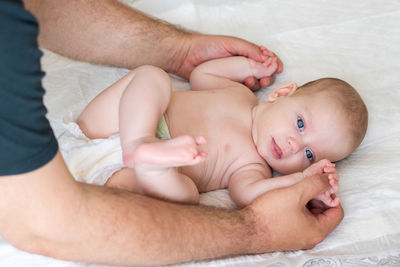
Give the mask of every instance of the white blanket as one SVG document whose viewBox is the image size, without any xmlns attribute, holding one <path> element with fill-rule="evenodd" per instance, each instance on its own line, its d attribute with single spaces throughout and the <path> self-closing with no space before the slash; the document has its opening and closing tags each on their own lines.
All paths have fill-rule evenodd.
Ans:
<svg viewBox="0 0 400 267">
<path fill-rule="evenodd" d="M 336 164 L 341 177 L 339 194 L 345 213 L 344 220 L 329 237 L 313 249 L 305 251 L 270 253 L 259 255 L 234 257 L 209 261 L 187 263 L 182 266 L 382 266 L 400 266 L 400 79 L 400 2 L 396 0 L 346 0 L 328 1 L 306 0 L 292 1 L 254 0 L 250 1 L 236 0 L 189 0 L 185 1 L 171 0 L 124 1 L 156 17 L 187 28 L 205 33 L 233 35 L 264 45 L 277 53 L 285 64 L 284 73 L 278 76 L 275 85 L 280 85 L 293 81 L 299 84 L 322 77 L 336 77 L 347 81 L 357 89 L 367 104 L 370 116 L 369 127 L 365 140 L 351 156 Z M 42 62 L 47 75 L 43 82 L 46 89 L 45 103 L 49 110 L 49 118 L 58 136 L 63 132 L 62 118 L 69 111 L 80 111 L 100 91 L 125 74 L 127 70 L 94 65 L 70 60 L 50 52 L 46 51 Z M 0 240 L 0 266 L 83 266 L 80 264 L 60 261 L 19 251 Z M 201 201 L 206 204 L 227 207 L 233 206 L 225 190 L 202 194 Z M 174 88 L 187 90 L 188 84 L 181 80 L 174 80 Z M 262 99 L 270 88 L 261 91 L 258 95 Z"/>
</svg>

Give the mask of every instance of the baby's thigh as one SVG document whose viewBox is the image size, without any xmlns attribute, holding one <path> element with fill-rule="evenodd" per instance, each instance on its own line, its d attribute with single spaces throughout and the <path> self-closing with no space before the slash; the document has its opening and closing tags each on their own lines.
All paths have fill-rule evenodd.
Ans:
<svg viewBox="0 0 400 267">
<path fill-rule="evenodd" d="M 137 193 L 140 193 L 134 169 L 130 168 L 124 168 L 114 173 L 108 180 L 105 185 L 111 187 L 125 190 Z"/>
</svg>

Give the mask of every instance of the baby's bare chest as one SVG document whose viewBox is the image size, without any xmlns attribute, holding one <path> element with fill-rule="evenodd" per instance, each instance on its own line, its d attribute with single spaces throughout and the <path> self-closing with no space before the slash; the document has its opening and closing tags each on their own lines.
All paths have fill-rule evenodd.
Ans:
<svg viewBox="0 0 400 267">
<path fill-rule="evenodd" d="M 240 95 L 216 90 L 218 91 L 194 92 L 182 92 L 174 95 L 167 110 L 167 119 L 170 132 L 172 137 L 184 135 L 203 135 L 206 139 L 208 144 L 199 146 L 199 149 L 207 152 L 207 157 L 205 161 L 195 166 L 188 166 L 181 168 L 181 171 L 190 177 L 196 184 L 201 192 L 208 191 L 227 187 L 228 185 L 230 176 L 238 169 L 247 164 L 261 161 L 254 144 L 251 133 L 252 127 L 252 108 L 256 102 L 247 100 Z"/>
<path fill-rule="evenodd" d="M 209 191 L 228 187 L 230 176 L 243 166 L 253 163 L 261 162 L 262 160 L 258 154 L 253 142 L 251 135 L 251 131 L 242 125 L 238 124 L 233 118 L 226 118 L 218 123 L 210 122 L 204 126 L 202 134 L 207 140 L 207 144 L 199 147 L 199 149 L 207 152 L 207 159 L 202 163 L 194 166 L 190 166 L 182 168 L 182 172 L 191 177 L 198 187 L 201 192 Z"/>
</svg>

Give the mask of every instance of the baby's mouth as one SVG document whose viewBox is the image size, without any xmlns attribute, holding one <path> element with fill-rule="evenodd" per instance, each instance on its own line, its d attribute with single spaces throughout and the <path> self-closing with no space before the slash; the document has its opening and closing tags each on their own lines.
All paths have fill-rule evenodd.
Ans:
<svg viewBox="0 0 400 267">
<path fill-rule="evenodd" d="M 281 159 L 282 155 L 282 151 L 278 145 L 276 143 L 274 139 L 275 138 L 272 138 L 271 143 L 271 152 L 274 158 L 279 159 Z"/>
</svg>

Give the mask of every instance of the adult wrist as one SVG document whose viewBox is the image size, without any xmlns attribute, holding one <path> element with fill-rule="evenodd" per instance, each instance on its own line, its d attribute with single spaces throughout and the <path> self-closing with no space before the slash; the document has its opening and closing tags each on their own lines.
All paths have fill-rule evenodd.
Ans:
<svg viewBox="0 0 400 267">
<path fill-rule="evenodd" d="M 191 48 L 192 41 L 194 37 L 194 34 L 188 32 L 182 31 L 177 30 L 174 35 L 169 41 L 170 42 L 169 47 L 170 47 L 168 55 L 164 55 L 165 61 L 165 66 L 164 68 L 167 72 L 172 73 L 184 78 L 188 78 L 188 74 L 186 72 L 186 65 L 191 63 L 187 61 L 187 57 Z"/>
</svg>

